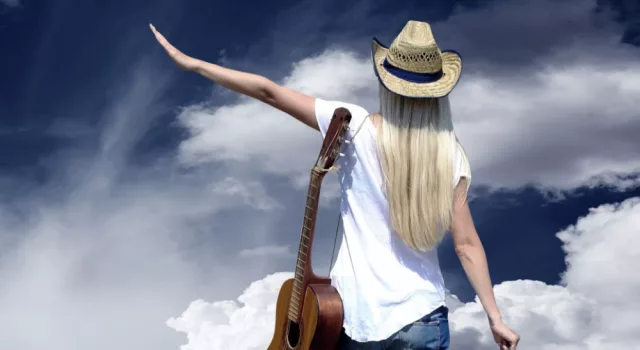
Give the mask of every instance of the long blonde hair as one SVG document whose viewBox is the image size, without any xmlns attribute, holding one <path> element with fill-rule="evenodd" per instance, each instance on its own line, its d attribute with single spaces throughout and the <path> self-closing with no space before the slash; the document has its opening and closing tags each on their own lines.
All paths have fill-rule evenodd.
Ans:
<svg viewBox="0 0 640 350">
<path fill-rule="evenodd" d="M 450 226 L 452 218 L 454 187 L 453 181 L 454 169 L 453 163 L 458 143 L 453 128 L 449 101 L 447 97 L 418 99 L 400 96 L 380 85 L 380 105 L 381 123 L 377 132 L 377 150 L 380 161 L 392 228 L 407 245 L 417 250 L 427 251 L 439 243 Z"/>
</svg>

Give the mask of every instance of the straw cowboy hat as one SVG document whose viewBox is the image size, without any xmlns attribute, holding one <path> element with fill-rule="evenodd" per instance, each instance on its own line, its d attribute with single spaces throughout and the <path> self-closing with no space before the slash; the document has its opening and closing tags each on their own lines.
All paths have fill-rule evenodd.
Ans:
<svg viewBox="0 0 640 350">
<path fill-rule="evenodd" d="M 433 98 L 445 96 L 450 93 L 457 83 L 460 76 L 462 65 L 461 57 L 457 52 L 449 50 L 441 51 L 435 41 L 429 24 L 425 22 L 413 21 L 408 21 L 398 36 L 394 39 L 389 48 L 385 47 L 375 37 L 373 41 L 372 56 L 376 75 L 380 81 L 388 90 L 403 96 L 415 98 Z"/>
</svg>

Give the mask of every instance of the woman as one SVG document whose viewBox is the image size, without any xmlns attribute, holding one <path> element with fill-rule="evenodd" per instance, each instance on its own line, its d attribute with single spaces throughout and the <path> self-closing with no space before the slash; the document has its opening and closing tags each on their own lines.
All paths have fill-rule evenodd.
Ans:
<svg viewBox="0 0 640 350">
<path fill-rule="evenodd" d="M 278 85 L 264 77 L 228 69 L 190 57 L 176 49 L 151 25 L 151 29 L 172 60 L 182 69 L 195 72 L 227 88 L 257 99 L 289 114 L 301 122 L 325 135 L 334 110 L 344 106 L 353 113 L 346 147 L 352 148 L 340 161 L 341 201 L 344 238 L 330 276 L 343 301 L 344 320 L 339 349 L 449 349 L 449 333 L 444 283 L 435 248 L 447 230 L 451 232 L 456 253 L 487 314 L 493 337 L 501 350 L 515 350 L 520 337 L 504 324 L 496 304 L 483 247 L 475 229 L 466 199 L 470 176 L 467 158 L 454 133 L 447 96 L 458 82 L 461 69 L 461 57 L 453 51 L 440 51 L 426 22 L 410 21 L 387 49 L 374 39 L 372 57 L 376 74 L 380 82 L 380 112 L 371 115 L 362 107 L 337 101 L 324 101 Z"/>
</svg>

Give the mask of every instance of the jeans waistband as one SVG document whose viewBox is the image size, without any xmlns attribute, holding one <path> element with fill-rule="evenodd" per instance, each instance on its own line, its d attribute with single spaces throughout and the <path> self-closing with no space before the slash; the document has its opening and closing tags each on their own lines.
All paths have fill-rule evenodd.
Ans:
<svg viewBox="0 0 640 350">
<path fill-rule="evenodd" d="M 444 320 L 448 319 L 448 309 L 446 306 L 442 305 L 420 319 L 420 321 L 432 321 L 438 319 Z"/>
</svg>

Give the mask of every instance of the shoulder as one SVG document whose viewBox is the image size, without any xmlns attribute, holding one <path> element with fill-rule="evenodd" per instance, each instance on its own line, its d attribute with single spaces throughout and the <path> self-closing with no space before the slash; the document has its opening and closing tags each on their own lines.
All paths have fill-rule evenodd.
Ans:
<svg viewBox="0 0 640 350">
<path fill-rule="evenodd" d="M 353 117 L 360 117 L 365 116 L 369 114 L 367 110 L 363 107 L 359 105 L 342 101 L 334 100 L 326 100 L 319 98 L 315 98 L 315 104 L 316 114 L 329 115 L 329 119 L 332 116 L 335 109 L 342 107 L 348 109 L 351 113 Z"/>
<path fill-rule="evenodd" d="M 369 113 L 365 108 L 357 104 L 345 102 L 337 100 L 326 100 L 319 98 L 315 98 L 315 113 L 319 128 L 323 136 L 324 136 L 334 112 L 338 108 L 346 108 L 352 114 L 351 126 L 356 125 L 364 119 Z"/>
</svg>

